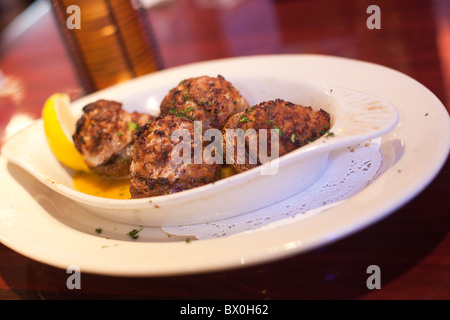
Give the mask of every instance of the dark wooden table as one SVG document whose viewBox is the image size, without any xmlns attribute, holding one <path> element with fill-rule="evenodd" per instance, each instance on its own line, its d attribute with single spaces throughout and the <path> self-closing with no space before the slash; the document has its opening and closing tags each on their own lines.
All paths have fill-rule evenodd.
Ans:
<svg viewBox="0 0 450 320">
<path fill-rule="evenodd" d="M 0 244 L 0 299 L 275 299 L 450 299 L 450 214 L 448 197 L 450 189 L 450 167 L 447 163 L 435 180 L 417 197 L 385 219 L 351 236 L 313 251 L 269 263 L 239 269 L 202 274 L 145 278 L 127 278 L 82 274 L 82 290 L 69 290 L 66 285 L 67 272 L 29 259 Z M 348 57 L 372 62 L 399 70 L 425 85 L 448 107 L 450 95 L 450 2 L 446 0 L 376 1 L 381 10 L 381 29 L 368 29 L 366 23 L 369 16 L 365 11 L 373 1 L 363 0 L 336 1 L 316 0 L 282 0 L 278 1 L 260 0 L 236 1 L 236 6 L 222 7 L 205 5 L 207 1 L 179 0 L 168 2 L 148 9 L 166 67 L 219 58 L 259 54 L 294 53 L 313 53 Z M 45 100 L 54 92 L 68 92 L 74 100 L 83 94 L 61 41 L 52 14 L 46 13 L 22 33 L 4 43 L 0 57 L 0 69 L 8 78 L 8 89 L 0 97 L 0 136 L 7 136 L 10 122 L 38 118 Z M 366 285 L 367 276 L 366 269 L 371 263 L 382 267 L 381 290 L 369 290 Z"/>
</svg>

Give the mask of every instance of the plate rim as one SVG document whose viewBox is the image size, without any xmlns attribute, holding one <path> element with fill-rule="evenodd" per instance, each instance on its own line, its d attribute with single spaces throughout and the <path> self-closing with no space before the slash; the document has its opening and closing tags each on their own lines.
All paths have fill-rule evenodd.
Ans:
<svg viewBox="0 0 450 320">
<path fill-rule="evenodd" d="M 81 268 L 82 272 L 116 276 L 161 276 L 185 274 L 222 270 L 261 263 L 275 260 L 311 250 L 350 235 L 384 218 L 408 202 L 427 187 L 438 174 L 446 162 L 450 148 L 450 139 L 448 134 L 447 139 L 440 142 L 442 146 L 442 152 L 432 169 L 428 170 L 426 175 L 421 176 L 420 183 L 401 192 L 400 201 L 393 201 L 379 204 L 376 208 L 369 209 L 365 217 L 353 217 L 357 223 L 352 225 L 340 225 L 340 229 L 331 234 L 324 240 L 323 234 L 300 240 L 285 235 L 275 243 L 268 240 L 267 234 L 278 233 L 279 230 L 271 230 L 265 229 L 254 232 L 234 235 L 225 238 L 196 241 L 189 243 L 165 243 L 163 247 L 175 247 L 176 251 L 184 250 L 190 254 L 197 255 L 207 247 L 218 245 L 228 247 L 233 244 L 237 245 L 243 240 L 257 237 L 261 242 L 257 250 L 251 250 L 244 256 L 229 255 L 203 265 L 175 266 L 164 270 L 153 266 L 147 266 L 134 268 L 128 267 L 114 267 L 102 268 L 94 263 L 85 262 Z M 427 88 L 412 78 L 396 70 L 369 62 L 347 58 L 321 55 L 297 55 L 291 54 L 281 55 L 262 55 L 212 60 L 175 67 L 182 68 L 193 65 L 205 65 L 224 61 L 256 58 L 261 59 L 283 59 L 287 56 L 300 59 L 324 59 L 332 62 L 341 61 L 345 63 L 356 63 L 381 69 L 387 72 L 394 72 L 417 85 L 435 101 L 434 107 L 440 106 L 440 110 L 448 113 L 440 100 Z M 37 256 L 22 246 L 13 242 L 11 237 L 6 237 L 0 233 L 0 242 L 6 246 L 32 259 L 61 268 L 66 268 L 68 264 L 52 260 L 47 257 Z M 113 239 L 122 247 L 128 247 L 132 252 L 142 254 L 142 248 L 159 251 L 155 243 L 129 243 Z M 65 226 L 58 226 L 59 229 L 71 232 L 73 236 L 80 237 L 85 241 L 96 244 L 103 243 L 104 240 L 94 235 L 88 235 Z M 302 229 L 311 224 L 316 224 L 325 218 L 322 214 L 310 219 L 302 221 Z M 283 230 L 295 229 L 297 224 L 284 226 Z M 349 201 L 338 206 L 342 209 L 350 206 Z M 336 214 L 336 210 L 328 210 L 327 215 Z M 450 121 L 446 121 L 446 127 L 449 133 Z M 2 229 L 4 219 L 0 219 L 0 232 Z M 381 182 L 378 178 L 370 187 Z M 241 250 L 248 248 L 248 243 Z M 5 161 L 2 154 L 1 161 Z M 367 193 L 368 188 L 362 191 Z M 112 258 L 108 255 L 107 260 Z"/>
</svg>

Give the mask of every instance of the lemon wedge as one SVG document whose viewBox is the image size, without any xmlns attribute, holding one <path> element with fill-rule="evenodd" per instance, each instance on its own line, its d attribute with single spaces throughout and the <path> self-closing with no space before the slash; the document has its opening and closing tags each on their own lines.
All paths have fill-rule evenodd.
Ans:
<svg viewBox="0 0 450 320">
<path fill-rule="evenodd" d="M 59 161 L 66 166 L 76 171 L 89 171 L 89 170 L 82 156 L 73 143 L 72 134 L 75 130 L 76 120 L 70 109 L 70 98 L 67 94 L 59 93 L 55 93 L 47 99 L 47 100 L 42 111 L 42 115 L 46 137 L 51 150 Z"/>
</svg>

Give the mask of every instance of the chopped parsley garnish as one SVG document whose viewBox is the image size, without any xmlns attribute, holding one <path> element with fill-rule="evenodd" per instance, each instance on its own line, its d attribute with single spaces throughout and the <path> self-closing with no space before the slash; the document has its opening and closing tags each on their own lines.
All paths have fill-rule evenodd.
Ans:
<svg viewBox="0 0 450 320">
<path fill-rule="evenodd" d="M 272 125 L 274 121 L 273 119 L 270 119 L 268 122 L 269 125 Z"/>
<path fill-rule="evenodd" d="M 295 134 L 292 134 L 291 137 L 291 142 L 295 143 Z"/>
<path fill-rule="evenodd" d="M 276 130 L 279 136 L 282 136 L 282 132 L 280 128 L 278 127 L 280 126 L 276 126 L 275 130 Z"/>
<path fill-rule="evenodd" d="M 100 228 L 96 228 L 95 231 L 97 234 L 101 234 L 103 230 Z"/>
<path fill-rule="evenodd" d="M 329 129 L 329 128 L 325 126 L 325 127 L 322 128 L 324 129 L 319 132 L 321 134 L 325 134 Z"/>
<path fill-rule="evenodd" d="M 120 131 L 118 131 L 117 134 L 120 138 L 122 136 L 122 132 Z"/>
<path fill-rule="evenodd" d="M 177 110 L 176 113 L 176 117 L 181 118 L 185 118 L 189 120 L 195 120 L 195 115 L 193 118 L 193 111 L 196 109 L 193 107 L 189 107 L 183 110 Z M 175 110 L 172 112 L 172 108 L 171 110 L 171 114 L 172 113 L 175 113 Z"/>
<path fill-rule="evenodd" d="M 142 226 L 140 229 L 134 229 L 128 232 L 127 235 L 128 235 L 133 239 L 137 239 L 139 237 L 138 234 L 143 228 Z"/>
<path fill-rule="evenodd" d="M 326 135 L 326 137 L 330 137 L 334 136 L 334 133 L 332 132 L 328 132 Z"/>
<path fill-rule="evenodd" d="M 245 111 L 246 113 L 250 113 L 256 109 L 256 106 L 255 105 L 251 107 L 246 109 Z"/>
<path fill-rule="evenodd" d="M 139 124 L 135 121 L 129 121 L 128 123 L 127 121 L 127 126 L 129 130 L 133 131 L 134 130 L 138 130 L 139 128 Z"/>
<path fill-rule="evenodd" d="M 189 100 L 189 90 L 187 89 L 185 89 L 182 95 L 183 100 L 185 101 Z"/>
<path fill-rule="evenodd" d="M 242 123 L 250 122 L 254 120 L 247 118 L 249 117 L 245 115 L 241 115 L 240 118 L 239 122 L 240 121 Z"/>
</svg>

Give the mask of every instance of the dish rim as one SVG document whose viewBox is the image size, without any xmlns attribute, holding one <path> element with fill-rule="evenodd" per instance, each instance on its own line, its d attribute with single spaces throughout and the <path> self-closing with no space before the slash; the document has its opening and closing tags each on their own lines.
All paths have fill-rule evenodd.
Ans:
<svg viewBox="0 0 450 320">
<path fill-rule="evenodd" d="M 0 243 L 34 260 L 64 269 L 70 264 L 78 264 L 83 272 L 102 275 L 132 277 L 141 276 L 145 277 L 183 275 L 239 268 L 276 260 L 305 252 L 330 243 L 356 232 L 384 218 L 412 199 L 434 179 L 445 163 L 450 149 L 450 135 L 446 134 L 445 139 L 440 139 L 438 149 L 429 166 L 412 177 L 413 181 L 402 188 L 397 188 L 383 201 L 368 201 L 373 207 L 358 204 L 369 196 L 385 191 L 384 182 L 379 179 L 349 201 L 312 218 L 304 220 L 301 224 L 294 224 L 274 230 L 261 230 L 251 233 L 235 235 L 225 238 L 197 241 L 189 243 L 144 243 L 102 239 L 95 235 L 80 232 L 58 222 L 47 212 L 34 212 L 31 217 L 39 219 L 41 214 L 45 226 L 53 228 L 70 238 L 57 243 L 47 242 L 49 235 L 47 230 L 43 231 L 33 226 L 31 235 L 23 235 L 23 225 L 15 225 L 20 231 L 18 235 L 14 226 L 16 219 L 22 217 L 27 220 L 24 212 L 11 212 L 11 216 L 4 215 L 0 221 Z M 396 70 L 369 62 L 346 58 L 318 55 L 276 55 L 277 59 L 291 59 L 290 63 L 295 62 L 308 71 L 310 65 L 319 69 L 330 64 L 336 68 L 347 67 L 354 71 L 372 72 L 376 76 L 387 76 L 404 89 L 414 88 L 412 95 L 416 97 L 420 93 L 430 104 L 431 110 L 437 112 L 430 117 L 446 128 L 446 133 L 450 133 L 450 123 L 447 111 L 441 101 L 426 87 L 412 78 Z M 408 182 L 404 175 L 399 176 L 397 170 L 407 170 L 408 159 L 415 154 L 407 147 L 405 155 L 386 172 L 383 180 L 397 176 L 401 182 Z M 394 130 L 393 134 L 398 138 L 405 138 L 414 148 L 418 143 L 406 128 L 410 125 L 406 122 L 402 130 Z M 356 86 L 366 87 L 368 84 L 356 82 L 350 71 L 342 81 L 356 83 Z M 381 88 L 375 87 L 368 89 L 379 92 L 382 97 L 393 89 L 386 90 L 384 82 Z M 64 254 L 58 255 L 49 255 L 45 248 L 45 243 Z M 256 56 L 267 64 L 273 62 L 273 56 Z M 412 104 L 418 106 L 418 112 L 423 113 L 423 106 L 413 99 Z M 335 225 L 330 226 L 329 218 L 339 217 Z M 109 249 L 101 248 L 106 243 L 110 245 Z M 407 101 L 403 96 L 395 101 Z M 32 199 L 33 208 L 38 204 Z M 354 212 L 355 205 L 360 211 Z M 10 209 L 3 204 L 3 209 Z M 1 162 L 6 160 L 1 156 Z M 387 189 L 393 189 L 389 184 Z"/>
</svg>

